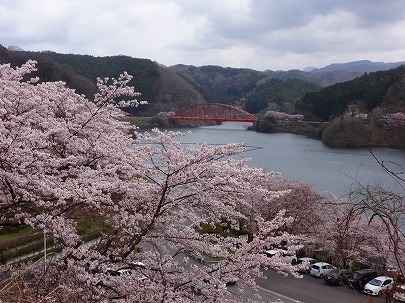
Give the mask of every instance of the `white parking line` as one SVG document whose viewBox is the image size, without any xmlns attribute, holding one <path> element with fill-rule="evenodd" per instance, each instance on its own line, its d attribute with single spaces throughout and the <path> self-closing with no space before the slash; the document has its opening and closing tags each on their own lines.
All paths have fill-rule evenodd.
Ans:
<svg viewBox="0 0 405 303">
<path fill-rule="evenodd" d="M 303 303 L 302 301 L 296 300 L 287 296 L 283 295 L 273 291 L 267 289 L 262 287 L 258 286 L 258 290 L 259 289 L 263 291 L 267 292 L 275 296 L 278 296 L 286 300 L 288 300 L 295 303 Z"/>
</svg>

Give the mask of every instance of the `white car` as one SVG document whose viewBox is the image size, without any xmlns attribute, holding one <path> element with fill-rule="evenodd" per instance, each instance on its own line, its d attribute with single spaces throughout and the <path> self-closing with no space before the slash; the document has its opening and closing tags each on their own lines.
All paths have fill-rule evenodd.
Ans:
<svg viewBox="0 0 405 303">
<path fill-rule="evenodd" d="M 385 276 L 379 276 L 368 282 L 364 287 L 363 292 L 370 295 L 378 296 L 384 290 L 388 290 L 392 289 L 394 282 L 393 278 Z"/>
<path fill-rule="evenodd" d="M 299 267 L 299 272 L 304 273 L 309 273 L 312 265 L 318 262 L 318 261 L 312 258 L 308 257 L 302 257 L 297 259 L 297 264 Z"/>
<path fill-rule="evenodd" d="M 267 250 L 263 252 L 269 257 L 272 257 L 278 255 L 280 258 L 282 263 L 290 264 L 295 265 L 297 262 L 297 258 L 295 254 L 292 254 L 287 251 L 288 250 L 278 249 L 270 249 L 272 250 Z"/>
<path fill-rule="evenodd" d="M 310 273 L 311 275 L 316 277 L 323 278 L 324 275 L 327 274 L 333 270 L 334 270 L 337 268 L 332 265 L 328 263 L 324 262 L 317 262 L 312 265 L 310 269 Z"/>
</svg>

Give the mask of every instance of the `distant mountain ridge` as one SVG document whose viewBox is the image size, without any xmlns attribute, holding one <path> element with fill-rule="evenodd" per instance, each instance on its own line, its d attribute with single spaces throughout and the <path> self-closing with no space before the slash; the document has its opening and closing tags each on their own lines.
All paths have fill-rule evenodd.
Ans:
<svg viewBox="0 0 405 303">
<path fill-rule="evenodd" d="M 361 61 L 356 61 L 344 63 L 334 63 L 321 68 L 306 68 L 303 70 L 313 73 L 321 73 L 337 71 L 353 72 L 358 73 L 381 71 L 392 69 L 404 64 L 405 64 L 405 61 L 397 62 L 386 63 L 382 62 L 373 62 L 369 60 L 359 60 Z"/>
<path fill-rule="evenodd" d="M 322 87 L 326 87 L 338 83 L 349 81 L 361 76 L 365 72 L 361 72 L 337 71 L 332 71 L 315 73 L 303 71 L 296 69 L 298 70 L 281 71 L 277 71 L 265 70 L 264 73 L 270 76 L 276 77 L 282 79 L 289 79 L 294 78 L 313 83 Z"/>
</svg>

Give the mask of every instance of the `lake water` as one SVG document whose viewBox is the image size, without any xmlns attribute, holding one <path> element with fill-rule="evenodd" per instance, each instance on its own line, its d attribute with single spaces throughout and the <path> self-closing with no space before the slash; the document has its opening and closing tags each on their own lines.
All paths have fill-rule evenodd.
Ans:
<svg viewBox="0 0 405 303">
<path fill-rule="evenodd" d="M 311 185 L 319 192 L 327 191 L 339 196 L 344 196 L 357 181 L 363 184 L 383 184 L 387 186 L 397 186 L 395 181 L 386 174 L 372 156 L 367 148 L 345 149 L 327 147 L 319 140 L 291 134 L 273 134 L 259 133 L 245 129 L 250 124 L 242 123 L 229 123 L 216 126 L 211 126 L 188 129 L 174 129 L 181 131 L 192 131 L 190 135 L 177 138 L 180 143 L 199 143 L 220 144 L 242 142 L 249 146 L 261 147 L 259 149 L 248 151 L 240 156 L 251 159 L 251 166 L 261 167 L 268 171 L 280 172 L 282 177 L 297 180 Z M 385 148 L 374 148 L 373 153 L 391 169 L 397 172 L 405 171 L 405 150 Z"/>
</svg>

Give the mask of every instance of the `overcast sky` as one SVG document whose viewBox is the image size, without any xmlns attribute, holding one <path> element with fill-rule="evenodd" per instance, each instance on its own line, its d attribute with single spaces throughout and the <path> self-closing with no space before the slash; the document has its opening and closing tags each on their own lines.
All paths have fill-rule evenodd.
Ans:
<svg viewBox="0 0 405 303">
<path fill-rule="evenodd" d="M 321 67 L 333 63 L 341 63 L 359 60 L 391 62 L 405 61 L 405 0 L 0 0 L 0 44 L 4 46 L 18 46 L 24 50 L 37 51 L 51 50 L 59 53 L 86 54 L 95 56 L 126 55 L 137 58 L 147 58 L 167 66 L 181 63 L 194 66 L 211 65 L 250 68 L 257 70 L 278 70 L 303 69 L 308 66 Z"/>
</svg>

